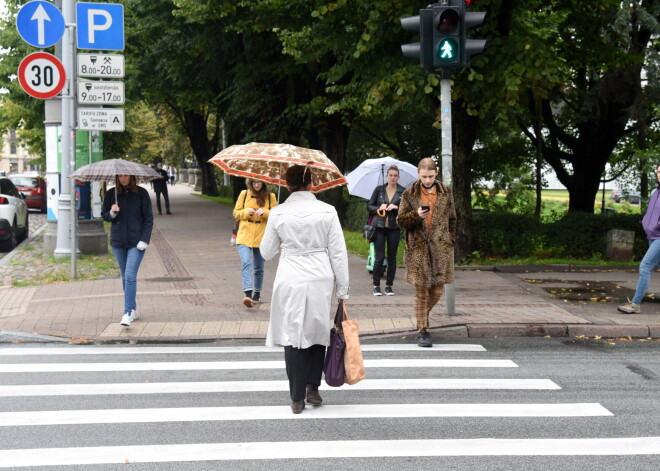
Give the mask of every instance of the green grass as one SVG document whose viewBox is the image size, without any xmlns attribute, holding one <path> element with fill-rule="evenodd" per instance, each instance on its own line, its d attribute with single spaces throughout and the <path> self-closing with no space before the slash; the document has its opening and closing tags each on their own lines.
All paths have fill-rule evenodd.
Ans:
<svg viewBox="0 0 660 471">
<path fill-rule="evenodd" d="M 549 258 L 525 257 L 514 257 L 510 258 L 479 258 L 471 259 L 459 265 L 474 266 L 491 266 L 506 265 L 510 266 L 521 265 L 550 265 L 554 264 L 561 265 L 593 265 L 606 267 L 609 266 L 626 266 L 635 267 L 639 266 L 639 261 L 618 262 L 614 261 L 606 261 L 599 257 L 590 259 Z"/>
<path fill-rule="evenodd" d="M 366 258 L 368 257 L 370 244 L 362 235 L 361 233 L 347 230 L 343 231 L 348 251 L 359 256 Z M 397 254 L 397 266 L 403 266 L 403 256 L 405 244 L 402 237 L 399 243 Z"/>
<path fill-rule="evenodd" d="M 228 197 L 212 196 L 196 193 L 192 193 L 192 195 L 223 205 L 233 208 L 235 204 L 232 198 Z"/>
</svg>

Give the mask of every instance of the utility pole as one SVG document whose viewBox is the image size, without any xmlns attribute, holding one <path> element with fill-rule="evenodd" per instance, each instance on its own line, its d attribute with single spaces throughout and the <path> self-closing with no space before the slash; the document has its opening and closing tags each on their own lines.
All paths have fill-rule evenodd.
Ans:
<svg viewBox="0 0 660 471">
<path fill-rule="evenodd" d="M 58 201 L 57 243 L 54 252 L 55 258 L 64 258 L 68 255 L 71 260 L 71 279 L 77 278 L 76 210 L 75 181 L 69 178 L 70 174 L 75 170 L 75 128 L 74 115 L 75 77 L 74 56 L 75 26 L 75 2 L 71 0 L 62 0 L 62 12 L 65 24 L 65 29 L 62 41 L 62 60 L 66 75 L 66 83 L 62 95 L 62 114 L 61 167 L 60 190 Z"/>
</svg>

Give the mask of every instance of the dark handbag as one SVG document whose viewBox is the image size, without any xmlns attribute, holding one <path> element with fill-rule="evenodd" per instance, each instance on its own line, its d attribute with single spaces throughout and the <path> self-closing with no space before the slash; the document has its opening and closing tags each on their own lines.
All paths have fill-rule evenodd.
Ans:
<svg viewBox="0 0 660 471">
<path fill-rule="evenodd" d="M 376 228 L 372 223 L 373 215 L 370 214 L 368 218 L 367 224 L 364 226 L 363 231 L 363 237 L 369 241 L 369 242 L 373 242 L 375 238 Z"/>
<path fill-rule="evenodd" d="M 327 349 L 323 369 L 326 383 L 330 386 L 334 387 L 338 387 L 343 385 L 345 381 L 345 375 L 344 354 L 346 346 L 342 329 L 342 323 L 344 316 L 343 302 L 340 301 L 330 335 L 330 343 Z"/>
</svg>

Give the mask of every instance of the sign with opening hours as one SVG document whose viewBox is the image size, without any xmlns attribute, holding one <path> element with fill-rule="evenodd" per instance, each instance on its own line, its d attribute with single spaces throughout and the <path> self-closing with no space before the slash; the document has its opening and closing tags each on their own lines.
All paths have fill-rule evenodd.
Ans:
<svg viewBox="0 0 660 471">
<path fill-rule="evenodd" d="M 123 78 L 125 74 L 124 55 L 120 54 L 105 54 L 77 53 L 77 68 L 78 76 L 102 78 Z"/>
<path fill-rule="evenodd" d="M 83 105 L 89 104 L 92 105 L 117 105 L 124 104 L 125 100 L 124 87 L 124 83 L 117 81 L 94 81 L 78 80 L 78 91 L 77 96 L 78 104 Z"/>
</svg>

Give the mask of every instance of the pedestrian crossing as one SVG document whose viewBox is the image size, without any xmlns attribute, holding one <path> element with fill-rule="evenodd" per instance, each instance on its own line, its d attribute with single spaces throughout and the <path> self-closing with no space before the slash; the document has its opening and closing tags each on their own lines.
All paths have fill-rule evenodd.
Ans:
<svg viewBox="0 0 660 471">
<path fill-rule="evenodd" d="M 444 344 L 425 350 L 409 344 L 363 344 L 367 379 L 355 385 L 332 388 L 322 385 L 323 407 L 307 407 L 300 416 L 291 414 L 282 350 L 256 346 L 96 346 L 43 347 L 17 346 L 0 348 L 0 468 L 14 468 L 60 466 L 75 469 L 85 466 L 136 463 L 225 463 L 221 469 L 233 469 L 228 463 L 254 464 L 265 469 L 291 469 L 291 460 L 301 460 L 315 468 L 327 458 L 348 459 L 346 469 L 356 468 L 360 459 L 395 459 L 392 469 L 400 469 L 413 458 L 506 456 L 511 457 L 660 455 L 660 437 L 572 436 L 549 436 L 540 425 L 536 434 L 512 438 L 485 435 L 480 425 L 524 421 L 531 430 L 542 421 L 599 420 L 605 424 L 614 418 L 613 412 L 598 402 L 568 401 L 561 396 L 562 386 L 549 378 L 520 376 L 520 364 L 490 353 L 482 345 Z M 461 424 L 463 435 L 452 438 L 450 424 Z M 430 424 L 429 432 L 415 433 L 420 420 Z M 483 390 L 480 401 L 465 400 Z M 15 437 L 25 437 L 22 447 Z M 331 430 L 342 430 L 338 436 Z"/>
</svg>

